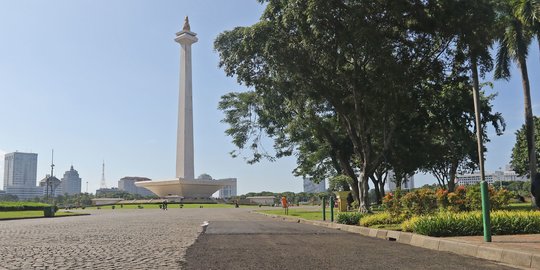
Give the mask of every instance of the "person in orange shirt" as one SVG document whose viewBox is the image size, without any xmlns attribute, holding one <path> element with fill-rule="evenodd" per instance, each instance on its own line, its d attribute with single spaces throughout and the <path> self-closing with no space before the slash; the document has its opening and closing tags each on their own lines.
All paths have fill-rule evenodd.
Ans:
<svg viewBox="0 0 540 270">
<path fill-rule="evenodd" d="M 288 204 L 287 200 L 285 196 L 282 196 L 281 201 L 282 206 L 285 210 L 285 214 L 288 215 Z"/>
</svg>

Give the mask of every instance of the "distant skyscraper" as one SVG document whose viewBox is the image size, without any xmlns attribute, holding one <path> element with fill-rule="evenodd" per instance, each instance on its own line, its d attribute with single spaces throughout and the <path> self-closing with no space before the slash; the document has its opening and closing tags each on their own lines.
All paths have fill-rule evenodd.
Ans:
<svg viewBox="0 0 540 270">
<path fill-rule="evenodd" d="M 42 190 L 42 194 L 40 195 L 45 196 L 56 197 L 63 194 L 62 187 L 62 183 L 58 178 L 54 177 L 55 176 L 51 177 L 50 176 L 48 173 L 39 183 L 39 187 L 40 186 Z M 49 184 L 47 188 L 47 180 L 49 180 Z M 47 190 L 48 187 L 48 192 Z"/>
<path fill-rule="evenodd" d="M 71 166 L 69 171 L 66 171 L 62 179 L 62 191 L 63 193 L 67 193 L 68 195 L 72 195 L 81 193 L 81 186 L 82 180 L 79 176 L 77 170 L 74 170 L 73 166 Z"/>
<path fill-rule="evenodd" d="M 142 187 L 137 187 L 134 182 L 145 181 L 151 181 L 151 179 L 144 177 L 122 177 L 118 182 L 118 189 L 132 194 L 137 194 L 143 196 L 151 196 L 155 195 L 154 193 L 147 189 Z"/>
<path fill-rule="evenodd" d="M 307 193 L 317 193 L 324 192 L 326 191 L 325 182 L 326 181 L 322 181 L 319 183 L 318 184 L 313 182 L 311 178 L 309 178 L 305 177 L 303 180 L 303 184 L 304 192 Z"/>
<path fill-rule="evenodd" d="M 223 184 L 225 184 L 225 186 L 219 190 L 219 198 L 230 198 L 236 196 L 237 196 L 237 179 L 235 178 L 228 178 L 224 179 L 218 179 L 221 181 L 227 181 Z"/>
<path fill-rule="evenodd" d="M 396 190 L 395 175 L 393 171 L 389 171 L 388 174 L 386 182 L 387 182 L 388 188 L 389 191 L 393 191 Z M 406 179 L 402 182 L 401 187 L 402 189 L 406 189 L 408 190 L 413 189 L 415 188 L 414 175 L 409 176 L 411 177 L 406 177 Z"/>
<path fill-rule="evenodd" d="M 7 194 L 16 195 L 19 199 L 24 200 L 31 199 L 35 197 L 41 196 L 41 188 L 36 186 L 37 176 L 37 153 L 29 153 L 15 152 L 13 153 L 9 153 L 5 155 L 4 176 L 4 189 Z"/>
</svg>

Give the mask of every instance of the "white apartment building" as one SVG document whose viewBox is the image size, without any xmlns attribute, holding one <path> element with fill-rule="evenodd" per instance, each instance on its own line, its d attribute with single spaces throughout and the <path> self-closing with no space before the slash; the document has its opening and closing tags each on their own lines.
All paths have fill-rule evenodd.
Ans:
<svg viewBox="0 0 540 270">
<path fill-rule="evenodd" d="M 42 190 L 41 188 L 36 186 L 37 178 L 37 153 L 12 152 L 5 155 L 4 174 L 4 189 L 7 194 L 16 195 L 21 200 L 27 200 L 41 196 Z"/>
<path fill-rule="evenodd" d="M 56 196 L 63 195 L 62 183 L 59 179 L 55 177 L 51 177 L 48 173 L 41 181 L 40 179 L 39 185 L 42 190 L 42 192 L 41 196 L 58 197 Z M 48 184 L 47 186 L 47 182 L 48 180 Z"/>
<path fill-rule="evenodd" d="M 226 181 L 225 186 L 219 190 L 219 198 L 230 198 L 234 196 L 237 196 L 237 179 L 235 178 L 227 178 L 223 179 L 219 179 L 222 181 Z"/>
<path fill-rule="evenodd" d="M 502 181 L 526 181 L 529 179 L 523 176 L 519 176 L 517 173 L 507 166 L 505 171 L 486 172 L 485 175 L 485 179 L 488 184 L 495 184 Z M 475 172 L 471 174 L 462 174 L 456 176 L 456 183 L 459 185 L 472 185 L 480 183 L 481 179 L 480 172 Z"/>
<path fill-rule="evenodd" d="M 73 168 L 73 166 L 71 166 L 69 171 L 65 172 L 63 177 L 61 180 L 61 188 L 63 193 L 65 194 L 72 195 L 81 193 L 81 188 L 82 180 L 79 175 L 78 171 Z"/>
<path fill-rule="evenodd" d="M 137 194 L 143 196 L 151 196 L 155 195 L 154 193 L 149 190 L 145 188 L 136 186 L 135 183 L 141 181 L 151 181 L 151 179 L 144 177 L 122 177 L 118 182 L 118 189 L 132 194 Z"/>
</svg>

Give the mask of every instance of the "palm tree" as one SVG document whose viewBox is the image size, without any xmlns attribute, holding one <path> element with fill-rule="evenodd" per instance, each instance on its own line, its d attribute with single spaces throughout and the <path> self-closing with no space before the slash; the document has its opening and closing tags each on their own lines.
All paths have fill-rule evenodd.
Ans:
<svg viewBox="0 0 540 270">
<path fill-rule="evenodd" d="M 514 16 L 520 20 L 522 24 L 528 28 L 536 37 L 538 42 L 539 50 L 540 48 L 540 0 L 514 0 L 513 6 L 513 10 Z"/>
<path fill-rule="evenodd" d="M 483 133 L 481 124 L 480 91 L 480 77 L 483 73 L 492 69 L 493 63 L 489 50 L 494 39 L 494 31 L 489 31 L 495 20 L 494 5 L 488 0 L 478 0 L 476 1 L 468 1 L 462 5 L 468 12 L 461 18 L 462 22 L 462 26 L 459 30 L 458 37 L 458 48 L 463 48 L 469 61 L 470 65 L 471 77 L 473 85 L 473 91 L 475 114 L 476 130 L 479 161 L 479 167 L 482 181 L 485 181 L 484 170 L 484 156 L 483 152 L 484 148 L 483 144 L 484 140 L 482 137 Z M 485 71 L 479 74 L 479 71 Z"/>
<path fill-rule="evenodd" d="M 509 1 L 505 0 L 500 2 L 498 10 L 499 22 L 503 30 L 498 38 L 499 46 L 497 53 L 495 75 L 495 79 L 507 79 L 511 76 L 509 69 L 511 60 L 516 62 L 521 72 L 522 84 L 524 95 L 525 119 L 527 145 L 529 157 L 529 167 L 531 179 L 531 192 L 535 199 L 536 206 L 540 206 L 540 180 L 536 176 L 536 159 L 534 145 L 534 128 L 528 72 L 526 60 L 528 55 L 528 48 L 531 43 L 532 37 L 532 33 L 515 14 L 514 12 L 523 0 L 517 0 Z"/>
</svg>

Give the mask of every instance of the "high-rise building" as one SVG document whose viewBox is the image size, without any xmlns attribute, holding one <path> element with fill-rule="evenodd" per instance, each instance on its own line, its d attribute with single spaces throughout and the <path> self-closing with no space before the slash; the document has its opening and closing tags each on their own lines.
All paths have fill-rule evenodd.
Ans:
<svg viewBox="0 0 540 270">
<path fill-rule="evenodd" d="M 223 181 L 224 185 L 219 191 L 219 198 L 230 198 L 236 196 L 237 196 L 237 179 L 235 178 L 228 178 L 224 179 L 219 179 L 219 181 Z"/>
<path fill-rule="evenodd" d="M 326 190 L 325 181 L 322 181 L 317 184 L 318 183 L 313 182 L 311 178 L 306 177 L 304 178 L 303 179 L 303 189 L 305 193 L 316 193 L 325 192 Z"/>
<path fill-rule="evenodd" d="M 406 177 L 404 181 L 402 181 L 401 188 L 404 189 L 408 190 L 413 189 L 415 188 L 414 175 L 413 175 Z M 396 190 L 395 176 L 394 172 L 390 170 L 388 173 L 386 183 L 387 181 L 388 189 L 389 191 L 393 191 Z"/>
<path fill-rule="evenodd" d="M 41 196 L 41 188 L 36 186 L 37 176 L 37 153 L 29 153 L 15 152 L 13 153 L 9 153 L 5 155 L 4 176 L 4 189 L 7 194 L 15 195 L 21 200 L 31 199 L 35 197 Z"/>
<path fill-rule="evenodd" d="M 62 182 L 57 178 L 53 176 L 52 178 L 48 173 L 39 183 L 39 187 L 41 187 L 42 191 L 42 196 L 56 197 L 63 194 L 62 186 Z M 47 182 L 48 180 L 48 184 L 47 186 Z"/>
<path fill-rule="evenodd" d="M 118 189 L 132 194 L 137 194 L 143 196 L 151 196 L 155 195 L 154 193 L 147 189 L 142 187 L 137 187 L 134 183 L 141 181 L 151 181 L 151 179 L 144 177 L 122 177 L 118 182 Z"/>
<path fill-rule="evenodd" d="M 62 188 L 62 192 L 65 194 L 72 195 L 81 193 L 81 186 L 82 180 L 80 177 L 78 172 L 71 166 L 69 171 L 66 171 L 61 181 Z"/>
</svg>

